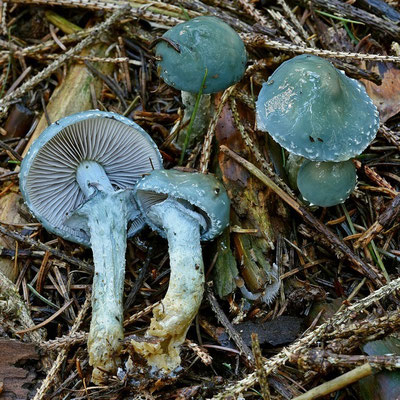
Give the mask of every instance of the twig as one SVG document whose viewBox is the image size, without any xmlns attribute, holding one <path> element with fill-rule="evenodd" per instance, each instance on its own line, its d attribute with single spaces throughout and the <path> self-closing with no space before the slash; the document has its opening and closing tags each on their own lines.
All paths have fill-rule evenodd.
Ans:
<svg viewBox="0 0 400 400">
<path fill-rule="evenodd" d="M 91 63 L 86 60 L 85 59 L 85 64 L 90 71 L 96 76 L 106 83 L 107 85 L 114 93 L 120 100 L 124 109 L 126 109 L 128 106 L 126 102 L 123 94 L 121 90 L 115 82 L 108 76 L 104 74 L 94 67 Z"/>
<path fill-rule="evenodd" d="M 127 8 L 118 8 L 107 20 L 100 24 L 92 31 L 90 35 L 77 44 L 76 46 L 60 56 L 60 57 L 43 70 L 30 79 L 14 91 L 0 99 L 0 117 L 5 115 L 10 104 L 15 100 L 19 98 L 38 84 L 44 79 L 51 75 L 55 71 L 63 64 L 74 55 L 79 53 L 87 46 L 94 42 L 100 34 L 106 31 L 127 12 Z"/>
<path fill-rule="evenodd" d="M 254 366 L 254 358 L 253 354 L 249 348 L 244 342 L 242 338 L 232 325 L 220 307 L 210 287 L 206 284 L 206 295 L 211 307 L 215 314 L 218 320 L 224 327 L 226 331 L 230 338 L 234 341 L 240 352 L 244 357 L 246 364 Z"/>
<path fill-rule="evenodd" d="M 44 321 L 32 327 L 26 328 L 26 329 L 15 332 L 16 334 L 21 335 L 25 334 L 25 333 L 33 331 L 43 327 L 56 318 L 61 314 L 72 304 L 74 300 L 72 299 L 66 303 L 57 311 Z"/>
<path fill-rule="evenodd" d="M 76 55 L 71 57 L 72 59 L 80 61 L 101 62 L 106 63 L 121 64 L 127 64 L 139 66 L 142 66 L 142 62 L 135 60 L 130 59 L 127 57 L 96 57 L 88 56 Z M 60 56 L 55 54 L 37 55 L 32 54 L 32 57 L 36 57 L 39 59 L 56 59 Z"/>
<path fill-rule="evenodd" d="M 154 308 L 160 304 L 161 304 L 161 301 L 158 301 L 154 303 L 131 316 L 128 319 L 124 320 L 123 326 L 125 327 L 129 325 L 137 320 L 143 316 L 147 314 Z"/>
<path fill-rule="evenodd" d="M 61 251 L 53 248 L 40 242 L 28 237 L 14 231 L 11 231 L 0 225 L 0 234 L 8 236 L 20 242 L 22 242 L 41 250 L 47 251 L 52 254 L 56 257 L 63 260 L 84 270 L 89 272 L 93 272 L 94 268 L 93 266 L 77 258 L 73 257 L 67 255 Z M 7 224 L 0 221 L 0 224 Z"/>
<path fill-rule="evenodd" d="M 206 134 L 204 139 L 202 151 L 201 153 L 199 170 L 203 173 L 207 173 L 208 169 L 208 165 L 211 157 L 212 141 L 214 134 L 216 125 L 221 114 L 224 106 L 227 101 L 234 91 L 237 85 L 233 85 L 224 91 L 219 102 L 218 107 L 213 116 L 211 120 Z"/>
<path fill-rule="evenodd" d="M 383 213 L 379 215 L 376 221 L 365 231 L 362 234 L 353 244 L 354 248 L 363 247 L 367 246 L 370 242 L 377 235 L 387 226 L 396 219 L 399 213 L 400 209 L 400 193 L 390 202 Z"/>
<path fill-rule="evenodd" d="M 241 134 L 242 138 L 246 145 L 257 161 L 262 167 L 269 176 L 272 179 L 284 190 L 291 196 L 294 197 L 294 193 L 282 179 L 274 172 L 272 167 L 267 162 L 258 149 L 246 131 L 241 121 L 240 116 L 237 109 L 236 100 L 232 97 L 230 102 L 232 114 L 233 114 L 235 124 Z"/>
<path fill-rule="evenodd" d="M 392 281 L 388 284 L 375 291 L 368 296 L 351 305 L 346 309 L 341 312 L 336 314 L 326 322 L 320 325 L 315 329 L 296 341 L 285 349 L 265 362 L 264 367 L 268 374 L 286 363 L 289 359 L 289 355 L 300 353 L 309 348 L 322 339 L 327 332 L 337 329 L 340 331 L 345 323 L 347 322 L 358 313 L 364 310 L 372 304 L 400 289 L 400 278 Z M 254 372 L 245 378 L 225 389 L 223 392 L 216 395 L 211 399 L 216 400 L 223 399 L 228 397 L 238 395 L 252 386 L 257 382 L 257 377 Z"/>
<path fill-rule="evenodd" d="M 188 339 L 185 340 L 185 345 L 193 351 L 200 359 L 205 365 L 210 366 L 212 362 L 212 358 L 204 347 L 200 346 L 196 343 L 193 342 Z"/>
<path fill-rule="evenodd" d="M 322 9 L 343 17 L 351 18 L 370 26 L 385 35 L 389 35 L 396 39 L 400 36 L 400 27 L 395 23 L 387 18 L 383 19 L 375 15 L 360 9 L 352 5 L 336 0 L 331 0 L 327 1 L 323 0 L 311 0 L 312 4 Z M 310 0 L 302 0 L 305 2 Z"/>
<path fill-rule="evenodd" d="M 6 94 L 7 95 L 14 91 L 25 78 L 30 72 L 32 68 L 31 66 L 30 66 L 26 68 L 21 74 L 14 82 L 7 91 Z"/>
<path fill-rule="evenodd" d="M 135 301 L 137 294 L 139 291 L 145 279 L 148 272 L 148 268 L 150 264 L 153 253 L 152 248 L 148 246 L 148 249 L 145 261 L 133 286 L 125 301 L 124 309 L 126 312 Z"/>
<path fill-rule="evenodd" d="M 385 138 L 387 141 L 395 146 L 400 150 L 400 139 L 397 134 L 386 126 L 385 125 L 381 125 L 379 131 Z"/>
<path fill-rule="evenodd" d="M 391 370 L 400 368 L 400 357 L 394 354 L 378 355 L 359 355 L 337 354 L 330 351 L 315 348 L 300 354 L 293 354 L 290 358 L 290 362 L 295 363 L 303 370 L 311 370 L 323 373 L 327 373 L 332 367 L 346 367 L 348 368 L 362 365 L 368 362 L 373 368 L 380 369 L 386 369 Z"/>
<path fill-rule="evenodd" d="M 1 13 L 0 18 L 1 16 L 1 21 L 0 25 L 1 27 L 2 35 L 7 36 L 8 31 L 7 30 L 7 23 L 6 19 L 7 9 L 7 3 L 4 1 L 0 1 L 1 10 L 0 11 Z"/>
<path fill-rule="evenodd" d="M 144 7 L 147 3 L 128 1 L 108 1 L 86 0 L 9 0 L 9 2 L 16 3 L 61 6 L 83 8 L 94 10 L 110 11 L 114 12 L 123 9 L 127 10 L 133 17 L 142 18 L 148 21 L 152 21 L 166 25 L 172 26 L 183 21 L 182 17 L 182 10 L 178 9 L 177 11 L 169 11 L 160 7 L 154 7 L 153 4 L 161 5 L 163 3 L 152 2 L 150 6 Z"/>
<path fill-rule="evenodd" d="M 68 353 L 68 347 L 61 350 L 43 382 L 32 400 L 42 400 L 44 396 L 51 386 L 52 385 L 58 371 L 64 361 L 65 358 Z M 91 303 L 91 297 L 90 292 L 87 292 L 86 298 L 84 303 L 80 310 L 70 331 L 69 335 L 73 336 L 76 334 Z"/>
<path fill-rule="evenodd" d="M 50 40 L 43 43 L 38 44 L 23 48 L 17 47 L 15 48 L 11 47 L 10 50 L 0 50 L 0 64 L 8 61 L 10 55 L 17 57 L 22 57 L 26 56 L 30 57 L 41 58 L 45 56 L 41 53 L 56 49 L 57 45 L 54 40 Z M 68 35 L 64 36 L 59 39 L 61 43 L 66 44 L 77 41 L 81 40 L 91 34 L 91 32 L 96 28 L 90 28 Z"/>
<path fill-rule="evenodd" d="M 310 400 L 318 398 L 334 392 L 362 379 L 363 378 L 372 374 L 372 369 L 370 364 L 367 363 L 362 366 L 356 368 L 330 381 L 324 383 L 312 389 L 306 393 L 293 399 L 294 400 Z"/>
<path fill-rule="evenodd" d="M 85 342 L 87 341 L 88 336 L 88 332 L 78 332 L 72 333 L 72 332 L 68 334 L 52 340 L 44 341 L 40 343 L 40 347 L 47 351 L 52 351 L 56 350 L 60 348 L 67 347 Z"/>
<path fill-rule="evenodd" d="M 0 320 L 2 323 L 3 327 L 9 324 L 12 332 L 16 332 L 18 328 L 29 328 L 34 326 L 34 325 L 26 305 L 19 294 L 16 285 L 11 281 L 0 271 Z M 41 343 L 44 338 L 44 333 L 43 329 L 38 331 L 28 331 L 27 335 L 32 342 L 37 343 Z M 18 326 L 16 326 L 18 322 Z"/>
<path fill-rule="evenodd" d="M 276 23 L 285 33 L 291 40 L 294 44 L 301 46 L 306 46 L 306 44 L 300 37 L 297 33 L 286 20 L 282 14 L 276 10 L 268 9 L 267 11 L 275 21 Z"/>
<path fill-rule="evenodd" d="M 23 158 L 22 158 L 20 154 L 16 152 L 13 148 L 6 143 L 0 140 L 0 147 L 9 152 L 15 159 L 15 160 L 22 161 Z"/>
<path fill-rule="evenodd" d="M 270 400 L 270 394 L 268 381 L 266 372 L 263 367 L 263 359 L 259 341 L 258 338 L 258 334 L 253 331 L 251 335 L 252 349 L 255 361 L 256 372 L 258 380 L 261 390 L 261 395 L 264 400 Z"/>
<path fill-rule="evenodd" d="M 389 56 L 370 54 L 339 52 L 303 47 L 288 43 L 284 43 L 269 39 L 267 36 L 259 34 L 240 33 L 239 35 L 248 46 L 272 48 L 277 50 L 297 53 L 302 54 L 312 54 L 317 56 L 330 58 L 351 59 L 365 61 L 373 61 L 392 62 L 398 64 L 400 63 L 400 57 L 394 56 Z"/>
<path fill-rule="evenodd" d="M 326 332 L 324 336 L 326 339 L 326 349 L 338 354 L 339 353 L 348 353 L 357 350 L 362 342 L 374 340 L 386 336 L 386 335 L 399 329 L 400 325 L 400 319 L 399 310 L 387 312 L 384 316 L 370 319 L 354 321 L 344 327 L 337 329 L 335 329 L 331 332 Z"/>
<path fill-rule="evenodd" d="M 331 231 L 322 223 L 311 214 L 301 205 L 285 192 L 255 166 L 235 153 L 225 146 L 221 144 L 220 150 L 227 155 L 236 161 L 270 188 L 275 191 L 276 194 L 302 216 L 307 223 L 313 227 L 319 232 L 323 234 L 334 247 L 341 251 L 346 258 L 350 261 L 352 268 L 371 279 L 377 286 L 382 286 L 381 278 L 375 270 L 370 266 L 366 264 L 356 255 Z"/>
<path fill-rule="evenodd" d="M 249 15 L 257 22 L 261 25 L 270 28 L 272 28 L 270 21 L 257 9 L 255 7 L 253 3 L 246 0 L 238 0 L 238 2 L 246 13 Z"/>
<path fill-rule="evenodd" d="M 209 15 L 213 15 L 221 19 L 225 22 L 232 26 L 236 30 L 246 32 L 253 32 L 254 28 L 237 17 L 233 16 L 217 7 L 214 7 L 205 3 L 201 1 L 193 0 L 187 1 L 181 0 L 178 2 L 186 8 L 194 10 L 201 14 Z M 276 35 L 276 30 L 269 27 L 271 25 L 268 23 L 263 26 L 263 30 L 272 35 Z"/>
<path fill-rule="evenodd" d="M 305 40 L 313 47 L 315 47 L 315 43 L 313 39 L 310 40 L 308 34 L 300 23 L 296 16 L 292 11 L 288 5 L 285 0 L 277 0 L 277 2 L 282 8 L 287 17 L 289 18 L 292 23 L 296 28 L 303 38 Z"/>
<path fill-rule="evenodd" d="M 363 170 L 366 176 L 379 186 L 383 188 L 387 188 L 388 189 L 396 195 L 398 194 L 398 191 L 385 179 L 381 176 L 373 169 L 371 168 L 367 165 L 363 165 Z M 358 159 L 355 163 L 357 168 L 358 168 L 358 161 L 359 163 Z"/>
</svg>

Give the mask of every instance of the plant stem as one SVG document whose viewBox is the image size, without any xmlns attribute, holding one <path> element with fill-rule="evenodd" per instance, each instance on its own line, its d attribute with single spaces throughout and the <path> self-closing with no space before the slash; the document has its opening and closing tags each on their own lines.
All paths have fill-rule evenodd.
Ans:
<svg viewBox="0 0 400 400">
<path fill-rule="evenodd" d="M 197 114 L 200 102 L 200 101 L 203 91 L 208 72 L 206 67 L 204 76 L 199 91 L 197 95 L 196 101 L 191 117 L 186 133 L 186 135 L 181 154 L 179 161 L 179 165 L 182 165 L 187 147 L 189 142 L 193 124 Z"/>
</svg>

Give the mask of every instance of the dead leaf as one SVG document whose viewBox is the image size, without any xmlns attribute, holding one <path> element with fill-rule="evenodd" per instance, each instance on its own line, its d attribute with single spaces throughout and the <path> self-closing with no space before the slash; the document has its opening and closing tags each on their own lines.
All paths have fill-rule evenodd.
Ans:
<svg viewBox="0 0 400 400">
<path fill-rule="evenodd" d="M 22 365 L 28 361 L 39 359 L 35 346 L 31 343 L 25 343 L 9 339 L 0 339 L 0 352 L 1 356 L 0 361 L 0 382 L 2 382 L 2 387 L 3 391 L 0 396 L 1 400 L 20 399 L 18 400 L 28 399 L 29 390 L 27 386 L 32 385 L 36 375 L 33 371 L 23 368 Z"/>
<path fill-rule="evenodd" d="M 241 265 L 241 272 L 248 289 L 253 292 L 261 292 L 267 283 L 275 278 L 271 274 L 271 266 L 268 260 L 270 252 L 273 248 L 276 235 L 285 231 L 285 220 L 287 214 L 279 199 L 272 190 L 268 189 L 235 161 L 220 152 L 219 157 L 219 165 L 224 183 L 230 197 L 234 212 L 231 221 L 242 228 L 257 229 L 257 234 L 242 234 L 235 235 L 235 245 Z M 257 162 L 247 147 L 239 131 L 235 126 L 233 113 L 227 103 L 223 109 L 215 130 L 216 139 L 219 145 L 223 144 L 252 162 Z M 244 125 L 247 120 L 252 127 L 254 123 L 254 113 L 238 103 L 238 111 L 240 119 Z M 264 144 L 254 143 L 261 149 Z M 254 134 L 254 142 L 258 139 Z M 260 137 L 261 141 L 266 138 Z"/>
<path fill-rule="evenodd" d="M 385 122 L 400 111 L 400 70 L 389 63 L 375 63 L 370 71 L 378 73 L 382 78 L 382 84 L 379 86 L 367 80 L 362 80 L 366 88 L 368 94 L 379 111 L 381 122 Z"/>
<path fill-rule="evenodd" d="M 264 344 L 266 343 L 275 346 L 281 345 L 286 343 L 290 343 L 296 339 L 301 330 L 302 319 L 294 316 L 281 316 L 273 320 L 267 321 L 263 323 L 254 323 L 249 321 L 236 325 L 235 327 L 240 333 L 245 343 L 250 346 L 251 344 L 251 335 L 253 332 L 258 334 L 259 343 Z"/>
</svg>

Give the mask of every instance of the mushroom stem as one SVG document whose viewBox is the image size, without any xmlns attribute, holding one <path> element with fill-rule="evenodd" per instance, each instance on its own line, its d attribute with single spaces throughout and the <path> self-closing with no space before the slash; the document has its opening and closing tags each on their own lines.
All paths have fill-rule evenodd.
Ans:
<svg viewBox="0 0 400 400">
<path fill-rule="evenodd" d="M 104 191 L 113 192 L 114 190 L 108 177 L 103 167 L 98 163 L 94 161 L 84 161 L 79 164 L 76 173 L 76 178 L 79 185 L 86 198 L 90 198 L 96 191 L 96 187 L 97 188 Z"/>
<path fill-rule="evenodd" d="M 126 237 L 127 225 L 127 202 L 128 192 L 124 191 L 117 192 L 99 192 L 79 209 L 76 212 L 87 218 L 87 224 L 91 234 L 90 238 L 95 268 L 92 291 L 92 316 L 88 341 L 89 361 L 93 368 L 92 381 L 97 384 L 104 382 L 105 372 L 115 372 L 120 362 L 119 355 L 121 350 L 123 335 L 123 290 L 125 270 Z"/>
<path fill-rule="evenodd" d="M 202 94 L 192 127 L 189 140 L 188 139 L 187 148 L 193 148 L 197 142 L 201 140 L 208 127 L 211 116 L 211 94 Z M 195 107 L 195 105 L 198 94 L 184 91 L 181 91 L 182 102 L 185 106 L 182 124 L 183 126 L 188 125 Z M 176 144 L 182 149 L 184 145 L 188 128 L 187 126 L 178 137 Z"/>
<path fill-rule="evenodd" d="M 123 331 L 123 292 L 125 269 L 125 256 L 126 250 L 129 192 L 125 190 L 115 191 L 100 164 L 92 161 L 84 161 L 77 169 L 77 180 L 86 197 L 91 198 L 74 212 L 73 217 L 84 217 L 90 234 L 90 243 L 92 249 L 95 269 L 92 290 L 92 317 L 88 341 L 89 361 L 93 368 L 92 381 L 97 384 L 104 382 L 105 374 L 109 372 L 115 372 L 120 362 L 119 355 L 122 347 Z"/>
<path fill-rule="evenodd" d="M 172 371 L 180 365 L 179 348 L 185 339 L 187 331 L 199 308 L 202 300 L 204 289 L 204 277 L 202 253 L 200 243 L 200 227 L 204 222 L 203 217 L 172 199 L 168 199 L 151 207 L 148 214 L 150 218 L 163 228 L 168 240 L 171 273 L 168 290 L 160 305 L 154 308 L 150 327 L 145 336 L 160 338 L 157 342 L 132 341 L 136 352 L 145 357 L 149 365 L 165 371 Z"/>
</svg>

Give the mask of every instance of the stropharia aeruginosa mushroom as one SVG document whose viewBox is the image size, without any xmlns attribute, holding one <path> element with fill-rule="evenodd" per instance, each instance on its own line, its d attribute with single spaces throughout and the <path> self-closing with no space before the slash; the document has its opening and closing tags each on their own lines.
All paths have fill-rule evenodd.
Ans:
<svg viewBox="0 0 400 400">
<path fill-rule="evenodd" d="M 361 153 L 374 138 L 379 126 L 379 119 L 378 112 L 365 90 L 364 86 L 357 81 L 348 77 L 326 60 L 316 56 L 306 55 L 300 55 L 285 62 L 275 71 L 263 85 L 256 104 L 258 129 L 268 132 L 276 142 L 290 152 L 314 161 L 345 161 Z"/>
<path fill-rule="evenodd" d="M 94 367 L 92 379 L 95 383 L 100 383 L 104 377 L 103 371 L 115 372 L 123 339 L 123 309 L 122 305 L 127 228 L 128 220 L 135 220 L 139 213 L 136 205 L 132 200 L 132 190 L 138 179 L 147 173 L 162 166 L 161 157 L 154 142 L 144 130 L 132 121 L 117 114 L 93 110 L 79 113 L 63 118 L 49 126 L 32 145 L 21 165 L 20 178 L 20 188 L 26 203 L 32 213 L 43 225 L 49 231 L 69 240 L 91 247 L 95 266 L 92 295 L 92 317 L 88 342 L 90 364 Z"/>
<path fill-rule="evenodd" d="M 171 372 L 180 365 L 180 346 L 185 339 L 187 331 L 201 304 L 204 288 L 204 277 L 202 253 L 200 241 L 212 239 L 218 235 L 228 226 L 230 202 L 223 185 L 211 175 L 183 172 L 175 170 L 157 170 L 140 180 L 135 189 L 136 200 L 149 226 L 168 240 L 171 273 L 168 290 L 160 305 L 154 308 L 150 327 L 145 335 L 149 340 L 131 342 L 135 351 L 146 359 L 149 365 L 165 372 Z"/>
<path fill-rule="evenodd" d="M 355 166 L 351 160 L 340 162 L 317 162 L 305 160 L 298 171 L 297 180 L 297 186 L 304 199 L 308 201 L 311 205 L 315 205 L 323 207 L 329 207 L 344 202 L 355 188 L 357 179 Z"/>
<path fill-rule="evenodd" d="M 203 93 L 214 93 L 225 89 L 241 79 L 244 73 L 247 59 L 245 48 L 243 42 L 237 33 L 227 24 L 218 18 L 211 16 L 201 16 L 177 25 L 166 32 L 156 46 L 156 55 L 159 59 L 157 64 L 162 78 L 168 85 L 180 90 L 193 93 L 199 92 L 206 69 L 207 75 Z"/>
<path fill-rule="evenodd" d="M 194 135 L 208 124 L 210 104 L 210 97 L 206 95 L 224 90 L 241 79 L 245 71 L 247 56 L 244 44 L 238 34 L 227 24 L 217 17 L 209 16 L 200 16 L 177 25 L 167 31 L 158 41 L 156 48 L 157 65 L 161 78 L 170 86 L 182 91 L 182 101 L 185 106 L 185 112 L 184 121 L 189 119 L 193 111 L 197 95 L 200 90 L 206 70 L 207 74 L 203 89 L 203 94 L 199 109 L 197 113 L 195 123 L 199 127 L 193 128 Z"/>
</svg>

